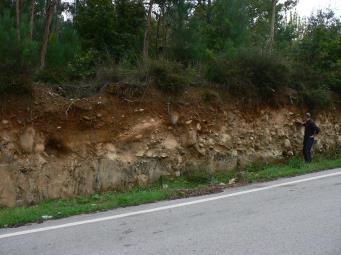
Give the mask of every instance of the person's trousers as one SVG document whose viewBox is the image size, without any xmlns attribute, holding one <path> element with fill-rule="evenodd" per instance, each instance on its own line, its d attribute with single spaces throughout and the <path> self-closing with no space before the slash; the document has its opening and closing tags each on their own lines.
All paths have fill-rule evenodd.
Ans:
<svg viewBox="0 0 341 255">
<path fill-rule="evenodd" d="M 311 154 L 311 150 L 314 143 L 314 138 L 310 137 L 306 137 L 308 138 L 304 138 L 303 149 L 304 160 L 307 162 L 311 162 L 312 159 Z"/>
</svg>

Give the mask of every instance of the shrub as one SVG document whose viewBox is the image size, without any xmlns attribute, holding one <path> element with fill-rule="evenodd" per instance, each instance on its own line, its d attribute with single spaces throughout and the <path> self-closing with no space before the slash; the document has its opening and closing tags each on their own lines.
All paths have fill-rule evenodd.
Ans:
<svg viewBox="0 0 341 255">
<path fill-rule="evenodd" d="M 221 85 L 228 90 L 235 96 L 248 99 L 250 101 L 261 103 L 274 104 L 276 100 L 274 100 L 280 89 L 290 84 L 290 70 L 287 63 L 280 57 L 275 55 L 274 56 L 264 55 L 257 52 L 243 52 L 232 59 L 224 59 L 218 58 L 212 59 L 207 67 L 206 74 L 207 79 Z"/>
<path fill-rule="evenodd" d="M 307 90 L 303 92 L 303 98 L 305 105 L 306 105 L 312 110 L 322 109 L 326 109 L 330 107 L 332 103 L 330 92 L 327 88 L 321 87 L 320 88 L 312 89 L 307 89 Z"/>
<path fill-rule="evenodd" d="M 13 25 L 14 23 L 14 19 L 10 14 L 10 12 L 5 10 L 1 16 L 0 14 L 0 94 L 14 93 L 17 94 L 28 94 L 31 90 L 31 80 L 32 68 L 37 62 L 38 50 L 39 48 L 37 43 L 23 38 L 19 43 L 16 37 L 16 31 Z"/>
<path fill-rule="evenodd" d="M 24 94 L 30 94 L 32 89 L 32 82 L 30 72 L 28 71 L 26 66 L 22 66 L 14 64 L 8 64 L 5 62 L 0 64 L 0 95 L 3 94 L 15 94 L 19 95 Z"/>
<path fill-rule="evenodd" d="M 90 78 L 94 78 L 96 74 L 95 66 L 98 64 L 98 61 L 100 57 L 98 52 L 95 50 L 90 49 L 89 51 L 77 53 L 73 61 L 68 65 L 67 69 L 67 73 L 70 80 L 78 80 Z"/>
<path fill-rule="evenodd" d="M 147 69 L 147 77 L 151 79 L 152 83 L 154 83 L 161 91 L 166 93 L 178 95 L 182 93 L 185 87 L 189 84 L 189 80 L 186 74 L 186 68 L 182 64 L 161 59 L 162 60 L 158 60 L 152 61 L 148 64 Z"/>
</svg>

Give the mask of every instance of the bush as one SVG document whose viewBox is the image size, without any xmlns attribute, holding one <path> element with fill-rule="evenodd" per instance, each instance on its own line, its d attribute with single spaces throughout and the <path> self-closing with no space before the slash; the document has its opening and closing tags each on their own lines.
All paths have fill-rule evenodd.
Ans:
<svg viewBox="0 0 341 255">
<path fill-rule="evenodd" d="M 68 65 L 67 69 L 67 73 L 70 80 L 78 80 L 90 78 L 94 78 L 96 74 L 95 66 L 98 64 L 98 61 L 100 57 L 98 52 L 95 50 L 90 49 L 90 50 L 76 54 L 76 55 L 73 61 Z"/>
<path fill-rule="evenodd" d="M 26 94 L 31 92 L 31 80 L 32 68 L 37 62 L 38 50 L 39 48 L 37 43 L 23 38 L 19 43 L 16 37 L 16 31 L 12 25 L 14 22 L 14 18 L 10 16 L 10 12 L 5 10 L 2 16 L 0 12 L 0 94 Z"/>
<path fill-rule="evenodd" d="M 30 73 L 25 66 L 6 64 L 6 62 L 0 64 L 0 95 L 3 94 L 14 94 L 18 95 L 25 94 L 30 94 L 32 90 L 32 82 Z"/>
<path fill-rule="evenodd" d="M 148 64 L 147 69 L 147 78 L 151 79 L 152 83 L 154 83 L 161 91 L 166 93 L 178 95 L 182 93 L 184 89 L 189 83 L 189 79 L 186 74 L 186 68 L 182 64 L 161 59 L 162 60 L 158 60 L 152 61 Z"/>
<path fill-rule="evenodd" d="M 330 107 L 332 103 L 330 92 L 327 88 L 321 87 L 319 88 L 313 89 L 309 89 L 303 92 L 303 98 L 305 105 L 306 105 L 312 110 L 322 109 L 326 109 Z"/>
<path fill-rule="evenodd" d="M 235 96 L 247 99 L 251 102 L 273 104 L 275 103 L 275 98 L 279 93 L 280 89 L 290 84 L 290 70 L 286 62 L 280 57 L 275 55 L 271 56 L 249 51 L 250 52 L 244 52 L 231 59 L 224 59 L 216 58 L 212 60 L 207 67 L 206 75 L 207 79 L 221 85 L 227 89 Z"/>
</svg>

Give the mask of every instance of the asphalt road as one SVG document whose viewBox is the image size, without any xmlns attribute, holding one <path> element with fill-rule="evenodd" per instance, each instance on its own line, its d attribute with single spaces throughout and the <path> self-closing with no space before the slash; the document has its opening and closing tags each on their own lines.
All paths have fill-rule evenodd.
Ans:
<svg viewBox="0 0 341 255">
<path fill-rule="evenodd" d="M 56 254 L 75 255 L 103 255 L 135 255 L 139 254 L 148 255 L 200 254 L 205 255 L 223 254 L 234 255 L 341 255 L 341 169 L 319 173 L 227 190 L 223 193 L 207 196 L 152 204 L 120 209 L 89 215 L 85 215 L 12 229 L 0 229 L 0 255 L 52 255 Z"/>
</svg>

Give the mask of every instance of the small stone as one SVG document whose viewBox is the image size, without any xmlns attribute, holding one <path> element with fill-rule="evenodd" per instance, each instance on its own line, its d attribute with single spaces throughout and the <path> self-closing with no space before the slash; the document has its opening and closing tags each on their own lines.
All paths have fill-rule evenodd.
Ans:
<svg viewBox="0 0 341 255">
<path fill-rule="evenodd" d="M 167 189 L 168 188 L 168 184 L 163 184 L 162 187 L 163 189 Z"/>
<path fill-rule="evenodd" d="M 336 139 L 336 143 L 340 148 L 341 146 L 341 136 L 338 136 L 337 141 Z"/>
<path fill-rule="evenodd" d="M 176 177 L 180 177 L 181 173 L 180 171 L 175 171 L 175 175 Z"/>
<path fill-rule="evenodd" d="M 233 157 L 237 157 L 238 155 L 238 151 L 236 150 L 232 150 L 231 153 L 232 158 Z"/>
<path fill-rule="evenodd" d="M 159 156 L 161 156 L 161 158 L 165 158 L 169 156 L 165 153 L 163 153 Z"/>
<path fill-rule="evenodd" d="M 136 176 L 136 181 L 138 185 L 138 186 L 143 187 L 147 185 L 149 180 L 149 177 L 144 174 L 143 174 Z"/>
<path fill-rule="evenodd" d="M 139 140 L 143 138 L 143 136 L 144 135 L 140 134 L 136 136 L 135 135 L 135 139 Z"/>
<path fill-rule="evenodd" d="M 187 124 L 185 125 L 190 125 L 192 122 L 192 120 L 189 120 L 185 122 Z"/>
<path fill-rule="evenodd" d="M 236 183 L 237 179 L 235 178 L 233 178 L 229 180 L 228 184 L 230 185 L 234 185 Z"/>
<path fill-rule="evenodd" d="M 9 124 L 9 121 L 7 120 L 2 120 L 2 124 L 5 125 Z"/>
<path fill-rule="evenodd" d="M 144 153 L 143 151 L 140 151 L 136 153 L 136 156 L 139 157 L 143 157 Z"/>
<path fill-rule="evenodd" d="M 89 121 L 91 120 L 91 118 L 87 116 L 83 116 L 83 119 Z"/>
<path fill-rule="evenodd" d="M 289 139 L 285 139 L 284 142 L 284 147 L 287 149 L 291 148 L 291 143 Z"/>
<path fill-rule="evenodd" d="M 197 123 L 197 127 L 196 125 L 197 129 L 197 131 L 201 131 L 201 127 L 200 123 Z"/>
<path fill-rule="evenodd" d="M 61 126 L 57 126 L 57 128 L 59 131 L 62 127 Z"/>
<path fill-rule="evenodd" d="M 41 153 L 45 151 L 45 145 L 43 144 L 36 144 L 34 150 L 36 153 Z"/>
<path fill-rule="evenodd" d="M 44 220 L 52 219 L 54 217 L 49 215 L 48 215 L 44 215 L 40 217 Z"/>
<path fill-rule="evenodd" d="M 101 118 L 102 116 L 103 115 L 99 113 L 95 116 L 97 116 L 97 118 Z"/>
<path fill-rule="evenodd" d="M 153 152 L 149 150 L 146 154 L 147 157 L 153 157 Z"/>
</svg>

